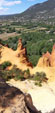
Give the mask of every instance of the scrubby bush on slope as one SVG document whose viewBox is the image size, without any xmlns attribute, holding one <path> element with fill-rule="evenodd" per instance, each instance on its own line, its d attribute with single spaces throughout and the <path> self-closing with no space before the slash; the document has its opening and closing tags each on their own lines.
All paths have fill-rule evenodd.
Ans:
<svg viewBox="0 0 55 113">
<path fill-rule="evenodd" d="M 34 81 L 35 79 L 35 85 L 37 85 L 42 86 L 42 82 L 47 82 L 48 78 L 47 80 L 46 75 L 44 72 L 36 72 L 36 73 L 33 78 Z"/>
<path fill-rule="evenodd" d="M 6 61 L 2 63 L 2 69 L 6 69 L 7 67 L 12 65 L 11 62 L 7 61 Z"/>
</svg>

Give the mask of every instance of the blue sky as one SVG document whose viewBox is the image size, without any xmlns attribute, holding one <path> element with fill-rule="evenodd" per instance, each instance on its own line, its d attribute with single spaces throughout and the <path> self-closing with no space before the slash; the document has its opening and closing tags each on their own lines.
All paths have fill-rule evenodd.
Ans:
<svg viewBox="0 0 55 113">
<path fill-rule="evenodd" d="M 31 6 L 35 4 L 40 3 L 45 1 L 47 0 L 0 0 L 0 15 L 12 14 L 19 13 L 23 12 L 24 11 Z"/>
</svg>

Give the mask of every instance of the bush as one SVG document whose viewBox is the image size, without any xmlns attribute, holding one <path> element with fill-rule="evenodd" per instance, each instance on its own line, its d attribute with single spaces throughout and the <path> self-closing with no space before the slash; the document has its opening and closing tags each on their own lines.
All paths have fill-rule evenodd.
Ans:
<svg viewBox="0 0 55 113">
<path fill-rule="evenodd" d="M 46 74 L 43 72 L 38 72 L 34 75 L 33 80 L 35 80 L 35 85 L 37 85 L 42 86 L 42 82 L 45 82 L 49 79 L 46 78 Z"/>
<path fill-rule="evenodd" d="M 14 67 L 10 70 L 6 70 L 4 69 L 4 65 L 2 63 L 0 66 L 0 73 L 2 73 L 3 80 L 4 78 L 6 81 L 13 78 L 16 80 L 23 80 L 24 79 L 24 75 L 22 71 L 15 66 L 12 66 Z M 6 66 L 7 66 L 7 65 L 6 64 Z"/>
<path fill-rule="evenodd" d="M 40 81 L 41 82 L 45 81 L 46 77 L 46 74 L 43 72 L 37 72 L 35 75 L 34 80 Z"/>
<path fill-rule="evenodd" d="M 3 63 L 2 64 L 2 68 L 3 70 L 7 68 L 9 66 L 11 66 L 11 62 L 7 61 Z"/>
<path fill-rule="evenodd" d="M 24 78 L 26 79 L 30 77 L 30 70 L 28 69 L 23 72 L 24 74 Z"/>
<path fill-rule="evenodd" d="M 21 32 L 21 30 L 17 31 L 16 32 L 20 34 Z"/>
<path fill-rule="evenodd" d="M 30 78 L 30 73 L 29 69 L 28 69 L 24 71 L 22 71 L 16 67 L 16 66 L 15 64 L 11 70 L 5 70 L 8 65 L 10 66 L 10 62 L 4 62 L 4 63 L 0 65 L 0 73 L 2 73 L 3 80 L 4 78 L 6 81 L 13 78 L 16 80 L 24 80 L 28 78 Z"/>
<path fill-rule="evenodd" d="M 7 33 L 12 33 L 16 31 L 14 27 L 12 28 L 13 27 L 9 27 L 9 30 L 8 28 Z"/>
</svg>

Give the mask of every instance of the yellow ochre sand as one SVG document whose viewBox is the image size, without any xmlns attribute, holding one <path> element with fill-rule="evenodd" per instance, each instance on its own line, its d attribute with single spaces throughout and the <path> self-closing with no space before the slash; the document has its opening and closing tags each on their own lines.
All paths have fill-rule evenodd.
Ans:
<svg viewBox="0 0 55 113">
<path fill-rule="evenodd" d="M 1 64 L 6 61 L 9 61 L 13 64 L 11 65 L 16 65 L 19 69 L 24 70 L 25 70 L 29 67 L 25 65 L 26 64 L 20 63 L 21 57 L 20 59 L 17 55 L 18 51 L 14 51 L 10 48 L 6 47 L 3 46 L 1 50 L 1 54 L 0 63 Z"/>
<path fill-rule="evenodd" d="M 24 70 L 25 70 L 29 68 L 30 69 L 30 73 L 33 74 L 35 74 L 37 72 L 45 72 L 47 77 L 49 80 L 50 81 L 55 81 L 55 67 L 46 67 L 42 66 L 44 67 L 39 67 L 37 66 L 33 68 L 29 67 L 25 64 L 20 62 L 20 61 L 22 58 L 17 57 L 18 50 L 14 51 L 10 48 L 6 47 L 3 46 L 1 50 L 1 54 L 0 63 L 1 64 L 5 61 L 9 61 L 13 64 L 11 65 L 16 65 L 19 69 Z"/>
</svg>

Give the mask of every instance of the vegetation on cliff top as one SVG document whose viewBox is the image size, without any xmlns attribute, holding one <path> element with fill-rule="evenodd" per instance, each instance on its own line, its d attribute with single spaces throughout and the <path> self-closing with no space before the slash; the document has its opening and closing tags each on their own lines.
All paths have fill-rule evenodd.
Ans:
<svg viewBox="0 0 55 113">
<path fill-rule="evenodd" d="M 2 63 L 0 66 L 0 73 L 5 81 L 12 79 L 12 78 L 16 80 L 23 80 L 27 79 L 34 80 L 35 81 L 35 85 L 37 85 L 42 86 L 42 82 L 46 82 L 47 81 L 46 74 L 43 72 L 40 73 L 38 72 L 34 75 L 31 76 L 29 69 L 28 69 L 24 71 L 22 71 L 19 69 L 14 65 L 12 69 L 10 70 L 9 71 L 7 67 L 10 66 L 11 63 L 7 61 L 7 62 Z M 9 64 L 9 65 L 8 66 L 8 64 Z"/>
</svg>

